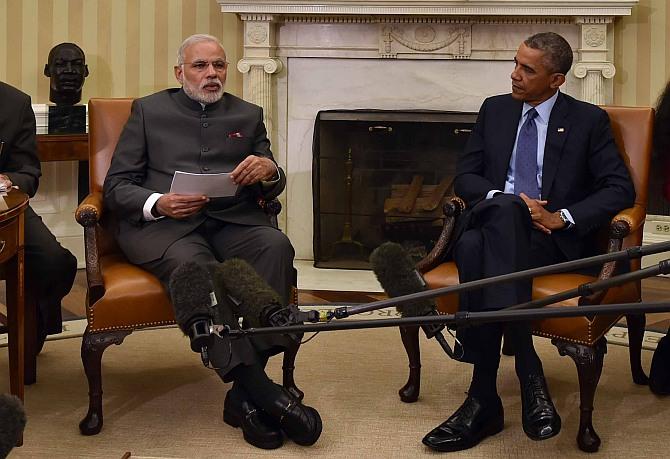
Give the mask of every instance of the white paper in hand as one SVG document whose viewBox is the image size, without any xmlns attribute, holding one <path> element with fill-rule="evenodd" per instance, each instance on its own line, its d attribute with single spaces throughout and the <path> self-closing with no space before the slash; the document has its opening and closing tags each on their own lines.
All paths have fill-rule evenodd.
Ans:
<svg viewBox="0 0 670 459">
<path fill-rule="evenodd" d="M 230 173 L 226 173 L 204 174 L 175 171 L 171 185 L 170 191 L 171 193 L 191 195 L 203 195 L 211 198 L 222 197 L 230 197 L 235 195 L 239 186 L 233 182 Z"/>
</svg>

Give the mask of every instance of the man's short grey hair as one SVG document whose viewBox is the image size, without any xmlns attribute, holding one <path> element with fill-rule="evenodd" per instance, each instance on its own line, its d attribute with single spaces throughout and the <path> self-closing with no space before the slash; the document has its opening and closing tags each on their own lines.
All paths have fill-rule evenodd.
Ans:
<svg viewBox="0 0 670 459">
<path fill-rule="evenodd" d="M 197 43 L 202 42 L 213 42 L 219 45 L 223 50 L 223 46 L 217 37 L 211 35 L 205 34 L 195 34 L 188 37 L 184 40 L 179 48 L 177 55 L 177 65 L 182 65 L 185 61 L 184 55 L 187 48 Z"/>
<path fill-rule="evenodd" d="M 544 62 L 548 70 L 552 73 L 559 73 L 567 75 L 573 63 L 573 52 L 568 42 L 560 35 L 553 32 L 543 32 L 531 36 L 524 41 L 524 44 L 530 48 L 543 51 L 545 54 Z"/>
</svg>

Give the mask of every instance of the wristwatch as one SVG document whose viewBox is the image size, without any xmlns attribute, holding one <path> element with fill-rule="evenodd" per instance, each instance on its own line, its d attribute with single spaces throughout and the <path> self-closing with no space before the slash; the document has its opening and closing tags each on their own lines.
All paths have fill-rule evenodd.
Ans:
<svg viewBox="0 0 670 459">
<path fill-rule="evenodd" d="M 567 214 L 564 209 L 562 209 L 558 211 L 559 217 L 565 226 L 564 225 L 564 229 L 568 229 L 573 225 L 571 221 L 568 218 Z"/>
</svg>

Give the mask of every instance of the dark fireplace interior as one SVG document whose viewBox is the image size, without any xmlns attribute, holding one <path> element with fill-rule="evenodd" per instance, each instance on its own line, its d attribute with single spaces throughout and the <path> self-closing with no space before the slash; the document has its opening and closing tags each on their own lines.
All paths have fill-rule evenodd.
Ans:
<svg viewBox="0 0 670 459">
<path fill-rule="evenodd" d="M 432 247 L 440 232 L 442 221 L 442 205 L 453 192 L 453 181 L 458 153 L 463 149 L 471 128 L 477 118 L 475 113 L 423 111 L 332 110 L 319 112 L 316 119 L 313 149 L 314 256 L 316 268 L 370 269 L 368 260 L 370 252 L 384 241 L 400 242 L 415 258 L 423 256 Z"/>
</svg>

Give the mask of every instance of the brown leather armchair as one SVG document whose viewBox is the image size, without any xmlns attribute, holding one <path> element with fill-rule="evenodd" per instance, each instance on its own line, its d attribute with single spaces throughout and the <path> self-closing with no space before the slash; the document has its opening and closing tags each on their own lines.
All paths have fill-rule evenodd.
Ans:
<svg viewBox="0 0 670 459">
<path fill-rule="evenodd" d="M 166 293 L 158 279 L 146 271 L 128 262 L 116 244 L 114 236 L 114 222 L 112 216 L 104 211 L 102 199 L 102 188 L 118 139 L 130 113 L 132 99 L 91 99 L 88 104 L 89 122 L 89 179 L 90 193 L 77 208 L 75 215 L 77 222 L 84 227 L 87 283 L 87 327 L 82 339 L 81 356 L 89 387 L 89 411 L 79 425 L 82 435 L 96 435 L 103 426 L 101 364 L 102 354 L 110 344 L 121 344 L 125 337 L 137 329 L 175 324 L 173 309 Z M 284 386 L 298 396 L 303 396 L 295 385 L 293 378 L 294 364 L 299 345 L 285 352 L 283 366 Z M 260 202 L 276 223 L 276 214 L 282 208 L 277 200 L 268 203 Z"/>
<path fill-rule="evenodd" d="M 541 320 L 533 323 L 534 335 L 550 338 L 561 355 L 569 355 L 576 363 L 580 388 L 580 423 L 577 435 L 579 449 L 589 452 L 597 451 L 601 442 L 592 424 L 593 400 L 602 369 L 606 345 L 605 333 L 619 320 L 621 316 L 597 316 L 593 318 L 581 317 Z M 641 244 L 646 211 L 649 169 L 651 154 L 654 111 L 650 108 L 616 107 L 604 107 L 610 118 L 615 138 L 634 182 L 636 197 L 634 207 L 621 211 L 601 233 L 603 251 L 611 252 Z M 424 276 L 429 288 L 434 289 L 458 284 L 458 272 L 454 262 L 442 262 L 455 222 L 466 204 L 455 196 L 445 207 L 445 218 L 442 234 L 432 251 L 416 267 Z M 418 341 L 418 327 L 402 327 L 400 332 L 409 360 L 410 371 L 408 381 L 399 392 L 401 400 L 412 403 L 418 399 L 420 384 L 420 357 Z M 549 306 L 554 307 L 590 304 L 641 302 L 640 280 L 589 296 L 571 299 Z M 536 277 L 533 281 L 532 299 L 536 299 L 571 289 L 597 278 L 579 274 L 562 273 Z M 630 362 L 634 383 L 647 384 L 648 380 L 641 366 L 641 348 L 645 323 L 645 315 L 626 315 L 629 334 Z M 458 294 L 452 294 L 436 298 L 439 313 L 455 313 L 458 308 Z M 599 278 L 604 279 L 612 276 L 615 266 L 613 262 L 602 265 Z M 631 261 L 631 270 L 640 270 L 640 260 Z"/>
</svg>

